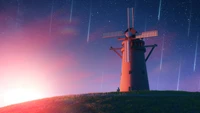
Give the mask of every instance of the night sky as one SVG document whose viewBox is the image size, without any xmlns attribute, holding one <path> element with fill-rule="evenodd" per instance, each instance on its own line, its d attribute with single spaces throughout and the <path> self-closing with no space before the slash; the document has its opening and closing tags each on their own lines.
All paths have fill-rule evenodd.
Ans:
<svg viewBox="0 0 200 113">
<path fill-rule="evenodd" d="M 198 39 L 200 30 L 200 0 L 0 0 L 0 107 L 7 103 L 1 103 L 4 98 L 4 94 L 10 90 L 20 88 L 32 90 L 39 92 L 41 97 L 45 97 L 72 94 L 76 94 L 94 92 L 103 92 L 116 91 L 119 86 L 121 69 L 121 59 L 114 52 L 109 50 L 110 46 L 117 47 L 121 47 L 121 42 L 114 38 L 102 39 L 103 33 L 118 31 L 125 31 L 127 28 L 127 8 L 134 7 L 135 15 L 135 28 L 139 33 L 145 31 L 154 30 L 158 30 L 159 36 L 144 40 L 147 45 L 154 44 L 159 45 L 154 50 L 147 62 L 147 66 L 150 90 L 177 90 L 177 85 L 179 80 L 178 89 L 186 91 L 200 91 L 200 47 Z M 150 52 L 148 48 L 146 53 Z"/>
</svg>

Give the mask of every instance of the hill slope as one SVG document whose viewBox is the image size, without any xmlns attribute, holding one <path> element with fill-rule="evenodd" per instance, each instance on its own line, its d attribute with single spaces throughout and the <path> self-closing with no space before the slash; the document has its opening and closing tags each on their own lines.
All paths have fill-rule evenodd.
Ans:
<svg viewBox="0 0 200 113">
<path fill-rule="evenodd" d="M 8 106 L 0 108 L 0 113 L 200 113 L 200 93 L 185 92 L 161 91 L 155 91 L 143 92 L 139 91 L 141 92 L 119 93 L 113 92 L 107 93 L 85 94 L 80 95 L 62 96 L 42 99 Z"/>
</svg>

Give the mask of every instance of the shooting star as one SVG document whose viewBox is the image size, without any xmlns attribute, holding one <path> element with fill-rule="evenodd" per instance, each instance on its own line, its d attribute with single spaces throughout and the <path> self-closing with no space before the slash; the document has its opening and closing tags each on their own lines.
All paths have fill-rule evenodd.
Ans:
<svg viewBox="0 0 200 113">
<path fill-rule="evenodd" d="M 181 62 L 181 58 L 180 57 L 180 62 L 179 66 L 178 75 L 177 88 L 177 92 L 179 90 L 180 82 L 181 69 L 181 64 L 182 66 Z"/>
<path fill-rule="evenodd" d="M 162 6 L 162 0 L 160 0 L 159 4 L 158 15 L 158 22 L 160 19 Z"/>
<path fill-rule="evenodd" d="M 193 71 L 196 71 L 196 63 L 198 51 L 198 45 L 199 33 L 197 35 L 196 45 L 195 52 L 194 62 Z"/>
<path fill-rule="evenodd" d="M 166 34 L 163 34 L 163 38 L 162 43 L 161 53 L 160 66 L 160 70 L 162 70 L 163 59 L 164 47 L 165 35 Z"/>
<path fill-rule="evenodd" d="M 164 47 L 165 35 L 166 34 L 163 34 L 163 38 L 162 43 L 161 53 L 160 66 L 160 74 L 162 70 L 163 60 Z M 159 82 L 160 76 L 160 75 L 158 75 L 157 82 L 157 91 L 158 89 Z"/>
<path fill-rule="evenodd" d="M 52 0 L 51 15 L 50 19 L 49 32 L 49 36 L 51 36 L 52 26 L 53 13 L 54 9 L 54 0 Z"/>
<path fill-rule="evenodd" d="M 192 13 L 192 4 L 191 0 L 190 1 L 190 14 L 188 20 L 188 33 L 187 34 L 189 38 L 190 35 L 190 29 L 191 25 Z"/>
<path fill-rule="evenodd" d="M 102 71 L 102 75 L 101 86 L 101 91 L 103 87 L 103 79 L 104 73 Z"/>
<path fill-rule="evenodd" d="M 89 19 L 88 26 L 87 39 L 87 44 L 89 42 L 90 34 L 91 21 L 92 11 L 92 1 L 91 3 L 90 10 Z"/>
<path fill-rule="evenodd" d="M 70 16 L 69 20 L 71 24 L 73 11 L 73 6 L 74 0 L 71 0 L 71 5 Z"/>
</svg>

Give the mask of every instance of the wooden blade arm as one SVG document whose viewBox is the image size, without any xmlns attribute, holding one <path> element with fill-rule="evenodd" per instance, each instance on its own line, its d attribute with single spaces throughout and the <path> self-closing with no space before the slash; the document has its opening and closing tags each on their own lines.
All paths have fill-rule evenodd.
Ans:
<svg viewBox="0 0 200 113">
<path fill-rule="evenodd" d="M 152 47 L 150 51 L 145 60 L 145 63 L 147 61 L 155 47 L 158 45 L 156 44 L 152 45 L 148 45 L 143 47 Z"/>
<path fill-rule="evenodd" d="M 113 48 L 111 45 L 110 50 L 113 50 L 121 59 L 122 57 L 122 55 L 116 50 L 120 50 L 122 48 Z"/>
</svg>

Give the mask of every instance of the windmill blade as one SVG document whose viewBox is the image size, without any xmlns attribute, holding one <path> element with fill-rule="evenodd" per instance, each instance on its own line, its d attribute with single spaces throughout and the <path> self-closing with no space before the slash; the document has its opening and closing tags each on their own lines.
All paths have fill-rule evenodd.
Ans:
<svg viewBox="0 0 200 113">
<path fill-rule="evenodd" d="M 133 8 L 127 8 L 127 26 L 128 28 L 127 29 L 129 33 L 132 33 L 130 28 L 132 27 L 133 29 L 134 25 L 134 12 Z M 121 37 L 125 35 L 123 31 L 116 31 L 118 32 L 114 32 L 104 33 L 102 38 L 110 38 Z M 129 35 L 125 37 L 129 38 L 127 39 L 129 39 L 130 36 Z M 136 32 L 137 31 L 133 32 L 136 33 Z"/>
<path fill-rule="evenodd" d="M 103 38 L 112 38 L 124 36 L 124 32 L 120 31 L 116 31 L 118 32 L 111 32 L 105 33 L 103 34 Z"/>
<path fill-rule="evenodd" d="M 135 9 L 131 8 L 132 12 L 132 28 L 134 28 L 134 10 Z"/>
<path fill-rule="evenodd" d="M 125 35 L 128 39 L 127 43 L 126 41 L 127 45 L 126 43 L 127 47 L 126 45 L 127 49 L 126 47 L 127 51 L 126 55 L 127 57 L 126 62 L 129 62 L 130 60 L 130 56 L 129 58 L 130 52 L 130 37 L 135 33 L 137 32 L 135 31 L 133 31 L 135 29 L 132 29 L 132 32 L 131 30 L 131 26 L 133 28 L 134 26 L 134 15 L 133 8 L 127 8 L 127 33 L 126 31 Z"/>
<path fill-rule="evenodd" d="M 132 8 L 127 8 L 127 27 L 128 29 L 132 27 L 133 29 L 134 27 L 134 9 Z"/>
<path fill-rule="evenodd" d="M 129 14 L 130 16 L 129 9 L 129 8 L 127 8 L 127 29 L 131 28 L 130 27 L 130 17 Z"/>
<path fill-rule="evenodd" d="M 136 38 L 145 38 L 158 36 L 158 32 L 159 31 L 156 30 L 152 31 L 142 32 L 142 34 L 136 36 Z"/>
</svg>

